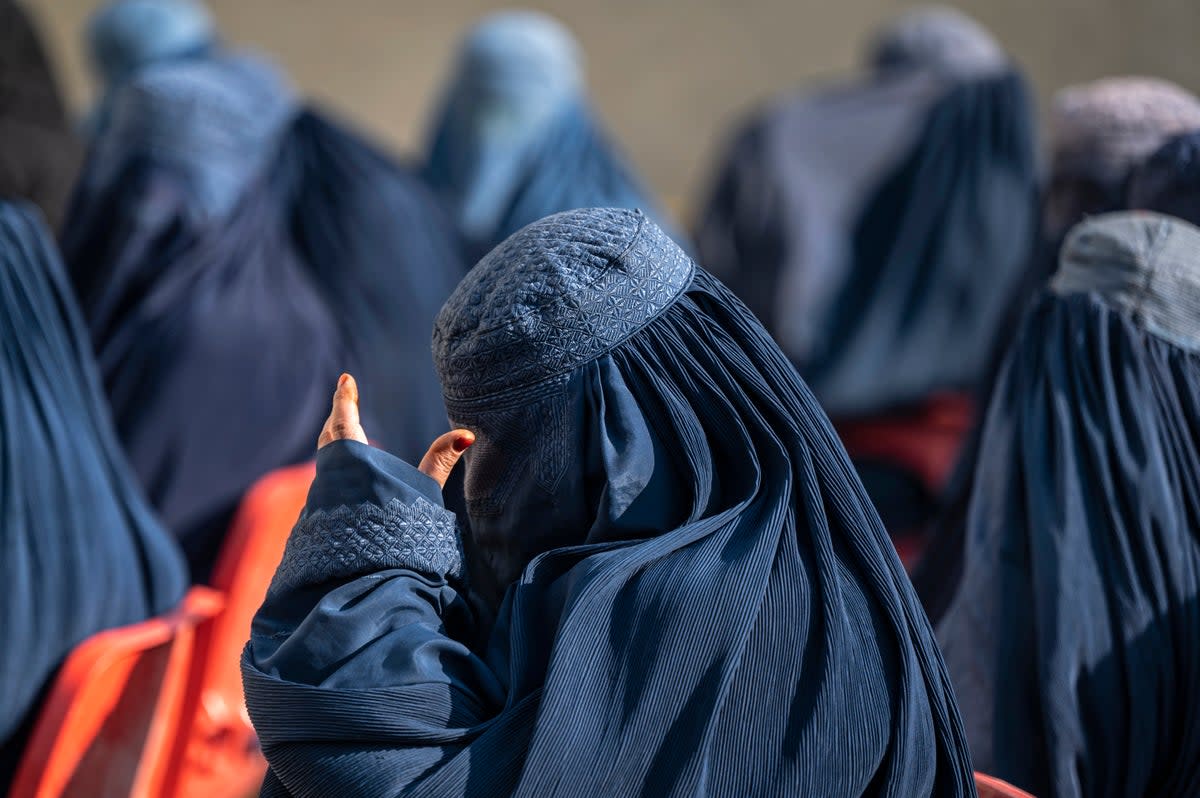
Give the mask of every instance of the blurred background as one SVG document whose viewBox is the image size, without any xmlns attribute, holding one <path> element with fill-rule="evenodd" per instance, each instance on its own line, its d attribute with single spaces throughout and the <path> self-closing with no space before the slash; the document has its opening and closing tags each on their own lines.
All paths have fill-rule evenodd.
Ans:
<svg viewBox="0 0 1200 798">
<path fill-rule="evenodd" d="M 521 4 L 557 15 L 580 38 L 588 58 L 590 86 L 600 114 L 649 181 L 675 210 L 690 210 L 681 198 L 696 196 L 727 126 L 741 111 L 780 90 L 838 77 L 857 65 L 871 31 L 888 18 L 919 3 L 890 0 L 843 0 L 796 2 L 781 0 L 559 0 Z M 306 94 L 331 105 L 400 151 L 411 153 L 422 139 L 458 37 L 480 14 L 512 4 L 479 0 L 208 0 L 224 35 L 237 44 L 259 46 L 274 55 Z M 1112 74 L 1154 74 L 1200 91 L 1200 61 L 1194 54 L 1200 35 L 1200 3 L 1195 0 L 962 0 L 950 3 L 969 13 L 990 30 L 1028 71 L 1043 102 L 1057 87 Z M 100 0 L 27 0 L 38 16 L 74 107 L 83 109 L 92 91 L 79 41 L 85 22 Z"/>
</svg>

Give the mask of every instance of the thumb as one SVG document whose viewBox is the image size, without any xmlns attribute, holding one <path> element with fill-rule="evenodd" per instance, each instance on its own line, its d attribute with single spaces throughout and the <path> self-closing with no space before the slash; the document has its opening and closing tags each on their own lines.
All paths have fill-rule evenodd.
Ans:
<svg viewBox="0 0 1200 798">
<path fill-rule="evenodd" d="M 475 434 L 466 429 L 457 429 L 440 436 L 433 443 L 419 465 L 420 471 L 438 482 L 439 486 L 444 487 L 451 472 L 463 454 L 475 441 Z"/>
<path fill-rule="evenodd" d="M 356 382 L 350 374 L 341 374 L 333 399 L 332 409 L 318 440 L 318 450 L 337 440 L 353 440 L 366 444 L 368 441 L 360 421 L 358 402 L 359 397 Z"/>
</svg>

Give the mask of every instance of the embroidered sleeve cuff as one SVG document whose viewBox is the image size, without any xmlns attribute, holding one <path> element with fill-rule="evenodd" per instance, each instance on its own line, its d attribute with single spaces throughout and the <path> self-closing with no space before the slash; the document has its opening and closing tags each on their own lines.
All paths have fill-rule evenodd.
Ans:
<svg viewBox="0 0 1200 798">
<path fill-rule="evenodd" d="M 384 570 L 405 569 L 436 578 L 461 578 L 463 557 L 454 514 L 443 508 L 435 482 L 399 459 L 358 443 L 343 441 L 329 445 L 318 454 L 317 474 L 304 511 L 292 532 L 271 590 L 290 590 L 331 581 L 344 581 Z"/>
</svg>

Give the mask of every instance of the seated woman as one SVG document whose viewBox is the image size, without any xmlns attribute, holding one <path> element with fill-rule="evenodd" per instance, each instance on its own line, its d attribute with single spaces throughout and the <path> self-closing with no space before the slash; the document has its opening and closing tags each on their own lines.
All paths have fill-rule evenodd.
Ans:
<svg viewBox="0 0 1200 798">
<path fill-rule="evenodd" d="M 112 120 L 94 146 L 68 219 L 63 250 L 89 327 L 121 441 L 153 505 L 184 546 L 196 581 L 207 579 L 233 512 L 246 489 L 265 472 L 311 458 L 311 436 L 320 429 L 327 400 L 310 380 L 313 370 L 335 378 L 348 360 L 343 335 L 289 235 L 288 215 L 269 181 L 269 169 L 295 113 L 295 102 L 283 79 L 266 63 L 248 56 L 225 54 L 215 58 L 162 65 L 143 71 L 116 96 Z M 239 413 L 237 407 L 251 397 L 258 415 Z"/>
<path fill-rule="evenodd" d="M 944 574 L 955 589 L 937 634 L 963 710 L 976 766 L 1044 798 L 1099 796 L 1194 796 L 1200 788 L 1200 619 L 1200 283 L 1200 228 L 1154 213 L 1120 213 L 1095 217 L 1068 235 L 1057 275 L 1027 317 L 1002 372 L 989 410 L 960 559 Z"/>
<path fill-rule="evenodd" d="M 48 230 L 32 206 L 0 201 L 0 441 L 3 445 L 0 461 L 0 623 L 5 643 L 0 649 L 0 793 L 6 793 L 40 708 L 40 698 L 69 652 L 86 638 L 104 629 L 135 623 L 168 610 L 182 598 L 188 584 L 182 553 L 154 516 L 123 456 L 113 431 L 87 335 Z"/>
<path fill-rule="evenodd" d="M 515 231 L 552 213 L 579 208 L 603 206 L 645 209 L 665 227 L 665 215 L 589 109 L 580 46 L 560 23 L 542 14 L 524 11 L 495 13 L 477 25 L 466 38 L 434 127 L 426 169 L 429 182 L 451 210 L 465 243 L 468 261 L 472 263 Z"/>
<path fill-rule="evenodd" d="M 253 630 L 242 664 L 249 708 L 271 768 L 263 795 L 472 796 L 696 795 L 963 796 L 975 793 L 958 712 L 929 627 L 884 531 L 827 420 L 784 356 L 747 309 L 639 211 L 592 209 L 556 214 L 519 231 L 474 267 L 442 310 L 434 335 L 435 358 L 454 430 L 437 440 L 418 469 L 366 445 L 351 378 L 341 379 L 317 458 L 318 476 Z M 461 538 L 454 515 L 443 509 L 440 487 L 463 451 L 470 534 Z"/>
<path fill-rule="evenodd" d="M 1170 138 L 1200 130 L 1200 99 L 1164 80 L 1124 77 L 1106 79 L 1060 91 L 1054 100 L 1050 122 L 1052 158 L 1050 178 L 1043 205 L 1042 233 L 1038 251 L 1011 303 L 1002 329 L 1016 332 L 1025 313 L 1054 271 L 1066 231 L 1089 216 L 1118 210 L 1153 209 L 1200 224 L 1200 216 L 1187 216 L 1187 202 L 1200 209 L 1200 175 L 1184 166 L 1189 158 L 1187 143 L 1169 148 Z M 984 421 L 981 417 L 968 437 L 922 561 L 913 573 L 914 584 L 931 619 L 936 623 L 954 592 L 980 449 Z M 989 376 L 975 393 L 981 406 L 987 404 L 1014 336 L 1011 331 L 997 338 L 990 359 Z M 1160 144 L 1165 152 L 1154 155 Z"/>
<path fill-rule="evenodd" d="M 266 170 L 294 248 L 332 311 L 344 337 L 353 344 L 354 367 L 370 400 L 375 440 L 406 458 L 420 457 L 431 437 L 441 431 L 446 421 L 438 384 L 428 352 L 428 335 L 438 311 L 465 271 L 458 237 L 448 214 L 415 169 L 399 162 L 326 109 L 297 103 L 293 116 L 277 139 L 276 153 Z M 88 31 L 94 65 L 109 89 L 103 116 L 111 116 L 110 106 L 121 89 L 157 66 L 185 61 L 219 61 L 232 55 L 221 42 L 210 16 L 196 0 L 117 0 L 97 13 Z"/>
<path fill-rule="evenodd" d="M 869 75 L 810 97 L 787 97 L 754 114 L 734 139 L 700 218 L 696 237 L 700 256 L 760 317 L 805 378 L 836 427 L 898 547 L 916 556 L 924 526 L 933 516 L 975 412 L 971 393 L 984 372 L 1006 308 L 1031 257 L 1036 233 L 1037 195 L 1033 108 L 1025 79 L 987 32 L 955 10 L 936 8 L 911 12 L 886 29 L 873 44 Z"/>
</svg>

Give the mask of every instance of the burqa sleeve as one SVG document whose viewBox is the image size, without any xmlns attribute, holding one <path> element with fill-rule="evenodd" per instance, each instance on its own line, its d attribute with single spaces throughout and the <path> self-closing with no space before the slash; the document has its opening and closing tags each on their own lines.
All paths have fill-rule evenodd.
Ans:
<svg viewBox="0 0 1200 798">
<path fill-rule="evenodd" d="M 504 704 L 504 692 L 492 672 L 471 647 L 480 629 L 463 592 L 463 560 L 454 515 L 443 508 L 439 485 L 413 467 L 387 453 L 353 441 L 337 441 L 318 452 L 317 475 L 265 601 L 255 619 L 242 662 L 248 706 L 272 768 L 263 794 L 289 796 L 287 760 L 294 754 L 319 763 L 323 758 L 299 750 L 326 740 L 355 738 L 359 754 L 370 754 L 373 744 L 398 754 L 378 763 L 377 775 L 392 786 L 407 784 L 463 743 Z M 324 783 L 330 794 L 356 785 Z"/>
</svg>

